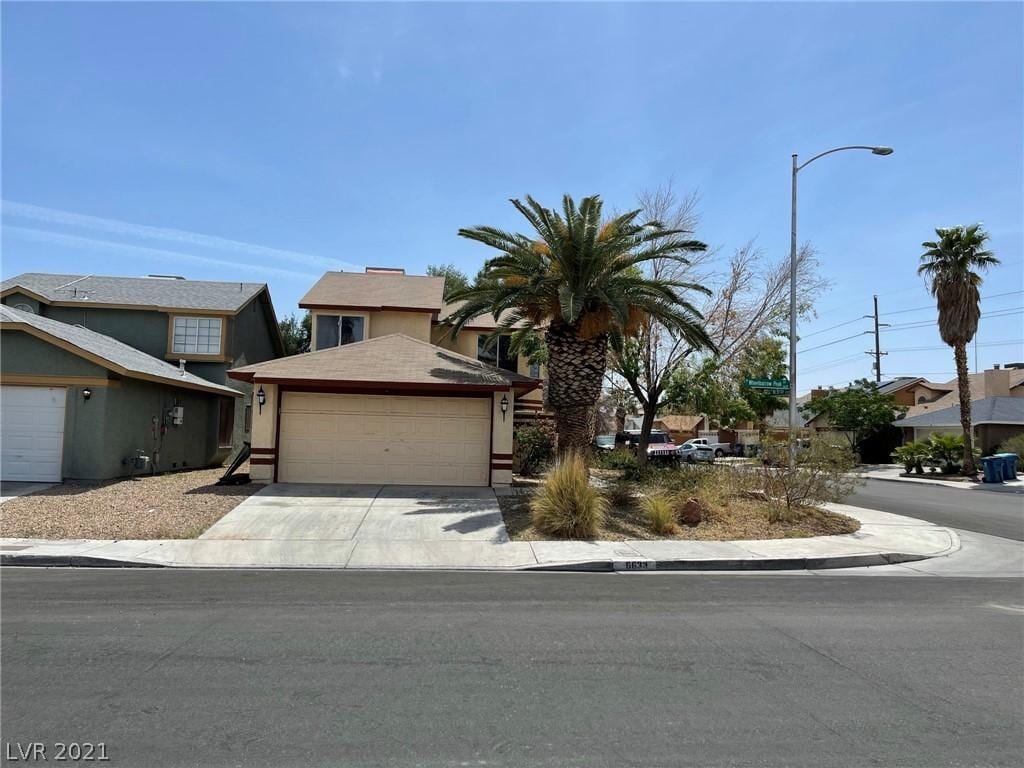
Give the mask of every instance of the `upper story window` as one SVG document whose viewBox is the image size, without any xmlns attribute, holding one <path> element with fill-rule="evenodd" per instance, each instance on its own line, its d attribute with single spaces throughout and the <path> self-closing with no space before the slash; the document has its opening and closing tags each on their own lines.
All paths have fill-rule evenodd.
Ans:
<svg viewBox="0 0 1024 768">
<path fill-rule="evenodd" d="M 529 370 L 529 375 L 531 378 L 538 379 L 540 378 L 540 363 L 530 363 Z"/>
<path fill-rule="evenodd" d="M 517 372 L 517 357 L 509 350 L 511 339 L 507 334 L 499 337 L 496 343 L 484 334 L 479 334 L 478 339 L 478 360 L 509 371 Z"/>
<path fill-rule="evenodd" d="M 364 340 L 365 317 L 359 316 L 331 315 L 318 315 L 316 319 L 316 350 L 319 350 Z"/>
<path fill-rule="evenodd" d="M 176 316 L 173 321 L 172 353 L 187 354 L 217 355 L 221 353 L 222 329 L 223 318 L 214 317 Z"/>
</svg>

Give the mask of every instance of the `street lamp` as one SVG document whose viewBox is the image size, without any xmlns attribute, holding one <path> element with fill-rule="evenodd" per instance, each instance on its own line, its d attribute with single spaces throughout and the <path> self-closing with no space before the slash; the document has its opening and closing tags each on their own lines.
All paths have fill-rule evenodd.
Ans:
<svg viewBox="0 0 1024 768">
<path fill-rule="evenodd" d="M 884 146 L 851 145 L 831 149 L 816 155 L 799 165 L 797 153 L 792 155 L 792 197 L 791 220 L 790 289 L 789 389 L 789 466 L 791 470 L 795 464 L 796 446 L 796 433 L 797 407 L 796 403 L 797 365 L 796 349 L 797 335 L 796 287 L 797 283 L 797 178 L 798 172 L 814 161 L 826 155 L 847 150 L 869 150 L 873 155 L 886 156 L 894 153 L 892 148 Z"/>
</svg>

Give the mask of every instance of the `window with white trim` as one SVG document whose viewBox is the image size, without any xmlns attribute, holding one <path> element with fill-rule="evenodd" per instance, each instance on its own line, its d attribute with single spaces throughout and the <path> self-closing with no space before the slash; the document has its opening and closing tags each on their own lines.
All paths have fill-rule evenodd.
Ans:
<svg viewBox="0 0 1024 768">
<path fill-rule="evenodd" d="M 215 355 L 221 353 L 222 318 L 215 317 L 179 316 L 173 319 L 172 353 L 179 354 L 202 354 Z"/>
</svg>

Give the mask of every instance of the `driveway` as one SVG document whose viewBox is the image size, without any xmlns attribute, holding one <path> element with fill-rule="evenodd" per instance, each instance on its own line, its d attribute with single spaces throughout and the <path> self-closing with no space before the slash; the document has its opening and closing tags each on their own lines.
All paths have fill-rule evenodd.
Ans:
<svg viewBox="0 0 1024 768">
<path fill-rule="evenodd" d="M 493 490 L 489 488 L 357 485 L 331 485 L 279 483 L 270 485 L 244 501 L 200 536 L 202 540 L 294 541 L 347 542 L 350 546 L 358 542 L 381 544 L 388 542 L 484 541 L 504 544 L 508 537 Z"/>
</svg>

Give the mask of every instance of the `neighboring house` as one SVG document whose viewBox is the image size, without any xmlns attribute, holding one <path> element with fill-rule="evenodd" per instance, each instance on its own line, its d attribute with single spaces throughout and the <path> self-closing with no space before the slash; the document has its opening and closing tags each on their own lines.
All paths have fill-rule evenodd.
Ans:
<svg viewBox="0 0 1024 768">
<path fill-rule="evenodd" d="M 1024 432 L 1024 368 L 994 368 L 968 376 L 972 400 L 971 406 L 972 428 L 979 448 L 984 452 L 990 452 L 1007 439 Z M 937 387 L 947 388 L 942 396 L 932 401 L 913 405 L 904 417 L 892 422 L 903 430 L 905 440 L 922 440 L 935 433 L 961 434 L 959 399 L 956 378 Z"/>
<path fill-rule="evenodd" d="M 224 428 L 229 431 L 228 454 L 249 438 L 248 387 L 227 377 L 228 368 L 264 361 L 284 355 L 283 343 L 267 285 L 262 283 L 197 281 L 173 277 L 115 277 L 26 273 L 0 282 L 0 300 L 4 305 L 56 321 L 81 327 L 114 338 L 153 358 L 178 366 L 182 360 L 188 372 L 213 383 L 237 388 L 246 397 L 238 400 L 235 411 L 224 415 Z M 44 378 L 51 375 L 42 365 L 35 373 Z M 7 364 L 0 371 L 6 389 Z"/>
<path fill-rule="evenodd" d="M 145 472 L 204 467 L 221 462 L 231 449 L 232 419 L 242 394 L 230 387 L 214 383 L 93 330 L 0 305 L 0 370 L 3 376 L 0 397 L 0 469 L 1 479 L 37 482 L 59 481 L 64 478 L 100 480 Z"/>
<path fill-rule="evenodd" d="M 532 416 L 544 407 L 539 391 L 543 372 L 509 352 L 506 334 L 493 346 L 485 341 L 495 328 L 493 318 L 481 317 L 467 324 L 454 339 L 444 320 L 454 308 L 443 301 L 444 278 L 406 275 L 402 269 L 369 268 L 363 273 L 327 272 L 299 302 L 312 316 L 312 352 L 235 369 L 229 375 L 256 387 L 251 476 L 260 481 L 379 483 L 486 486 L 510 484 L 512 473 L 513 427 L 528 410 Z"/>
<path fill-rule="evenodd" d="M 706 429 L 704 416 L 681 414 L 669 414 L 656 418 L 652 426 L 654 430 L 668 433 L 674 444 L 681 444 L 687 441 L 698 437 L 700 431 Z M 625 429 L 630 430 L 641 430 L 643 416 L 631 416 L 626 418 Z"/>
</svg>

